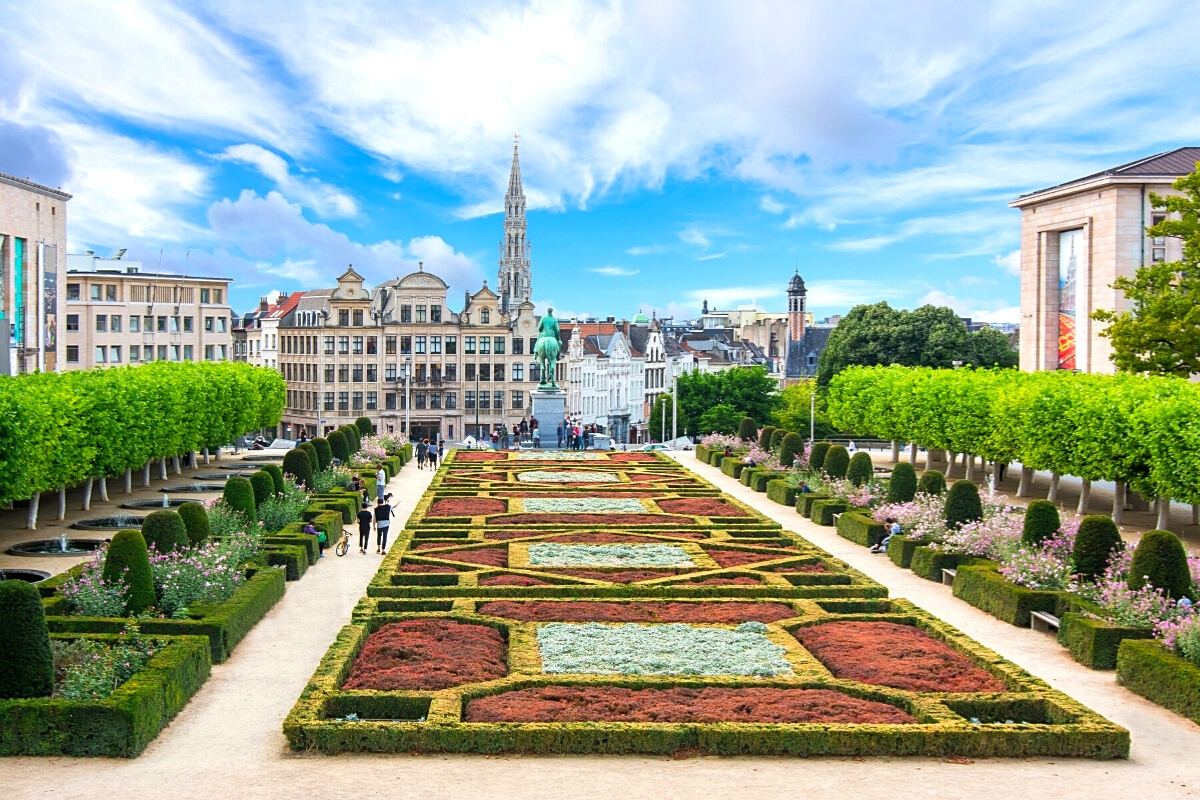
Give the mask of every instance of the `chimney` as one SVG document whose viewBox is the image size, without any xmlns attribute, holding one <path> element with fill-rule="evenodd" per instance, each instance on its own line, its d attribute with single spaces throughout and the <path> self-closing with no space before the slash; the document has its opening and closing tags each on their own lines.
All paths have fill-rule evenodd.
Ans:
<svg viewBox="0 0 1200 800">
<path fill-rule="evenodd" d="M 269 307 L 266 295 L 265 296 L 260 297 L 259 312 L 266 312 Z"/>
</svg>

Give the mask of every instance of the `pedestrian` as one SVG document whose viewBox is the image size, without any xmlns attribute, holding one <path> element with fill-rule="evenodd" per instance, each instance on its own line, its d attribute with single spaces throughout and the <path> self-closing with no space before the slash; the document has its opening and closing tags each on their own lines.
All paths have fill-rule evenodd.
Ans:
<svg viewBox="0 0 1200 800">
<path fill-rule="evenodd" d="M 386 503 L 384 497 L 379 497 L 374 512 L 374 520 L 377 533 L 377 554 L 386 555 L 386 551 L 388 535 L 392 513 L 392 507 Z"/>
<path fill-rule="evenodd" d="M 431 470 L 437 470 L 437 465 L 438 453 L 436 445 L 430 443 L 426 439 L 426 456 Z"/>
<path fill-rule="evenodd" d="M 417 441 L 416 448 L 418 465 L 418 469 L 424 469 L 424 464 L 426 459 L 428 448 L 424 441 Z"/>
<path fill-rule="evenodd" d="M 492 447 L 493 450 L 499 450 L 499 432 L 494 428 L 491 435 Z"/>
<path fill-rule="evenodd" d="M 387 475 L 383 466 L 380 466 L 375 476 L 376 480 L 376 492 L 377 498 L 383 498 L 385 491 L 387 479 Z"/>
<path fill-rule="evenodd" d="M 539 426 L 538 421 L 536 417 L 530 417 L 530 428 L 533 430 L 537 430 Z"/>
<path fill-rule="evenodd" d="M 889 541 L 892 537 L 900 535 L 901 531 L 901 525 L 893 518 L 887 518 L 884 528 L 885 536 L 876 544 L 869 549 L 873 553 L 886 553 Z"/>
<path fill-rule="evenodd" d="M 372 524 L 374 518 L 368 503 L 363 502 L 360 510 L 357 515 L 359 530 L 359 544 L 361 553 L 366 554 L 369 542 Z"/>
<path fill-rule="evenodd" d="M 560 423 L 557 428 L 557 445 L 560 450 L 563 444 L 563 427 Z"/>
<path fill-rule="evenodd" d="M 533 440 L 535 449 L 540 449 L 540 431 L 534 426 L 533 433 Z"/>
<path fill-rule="evenodd" d="M 520 423 L 520 430 L 522 437 L 525 437 L 529 431 L 527 419 L 523 417 Z"/>
<path fill-rule="evenodd" d="M 438 457 L 439 461 L 444 461 L 445 451 L 445 441 L 443 438 L 438 444 Z"/>
<path fill-rule="evenodd" d="M 848 443 L 847 449 L 848 453 L 853 454 L 857 452 L 857 447 L 854 441 L 850 440 Z"/>
</svg>

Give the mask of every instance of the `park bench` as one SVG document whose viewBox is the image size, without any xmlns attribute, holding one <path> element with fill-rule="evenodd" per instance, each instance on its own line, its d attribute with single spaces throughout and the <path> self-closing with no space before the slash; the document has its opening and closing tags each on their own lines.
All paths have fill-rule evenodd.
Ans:
<svg viewBox="0 0 1200 800">
<path fill-rule="evenodd" d="M 953 585 L 957 573 L 955 568 L 942 568 L 942 585 Z"/>
<path fill-rule="evenodd" d="M 1061 622 L 1059 618 L 1049 613 L 1038 611 L 1030 611 L 1030 626 L 1032 630 L 1046 632 L 1057 631 L 1060 627 Z"/>
</svg>

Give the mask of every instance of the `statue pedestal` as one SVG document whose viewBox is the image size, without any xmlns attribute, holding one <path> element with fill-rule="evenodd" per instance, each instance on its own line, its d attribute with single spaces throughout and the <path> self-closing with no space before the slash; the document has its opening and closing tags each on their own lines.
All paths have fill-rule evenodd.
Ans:
<svg viewBox="0 0 1200 800">
<path fill-rule="evenodd" d="M 556 444 L 556 429 L 566 416 L 566 392 L 561 389 L 548 389 L 539 387 L 531 393 L 531 415 L 538 420 L 543 448 L 552 447 Z"/>
</svg>

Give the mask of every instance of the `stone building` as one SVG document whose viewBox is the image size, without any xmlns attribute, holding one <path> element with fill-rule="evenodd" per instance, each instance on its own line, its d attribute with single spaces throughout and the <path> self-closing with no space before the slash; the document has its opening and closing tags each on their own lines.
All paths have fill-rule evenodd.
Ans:
<svg viewBox="0 0 1200 800">
<path fill-rule="evenodd" d="M 1102 326 L 1090 318 L 1095 310 L 1125 311 L 1131 309 L 1128 299 L 1110 286 L 1118 276 L 1132 276 L 1141 265 L 1179 260 L 1182 246 L 1178 239 L 1148 237 L 1144 230 L 1164 217 L 1166 212 L 1152 208 L 1149 193 L 1174 194 L 1171 184 L 1178 178 L 1195 170 L 1200 159 L 1200 147 L 1183 147 L 1018 197 L 1009 206 L 1021 210 L 1021 303 L 1020 368 L 1027 371 L 1063 369 L 1104 373 L 1113 373 L 1111 342 L 1099 336 Z"/>
<path fill-rule="evenodd" d="M 0 337 L 0 375 L 16 375 L 40 370 L 53 372 L 61 369 L 64 350 L 61 321 L 66 264 L 67 227 L 67 205 L 71 194 L 0 173 Z"/>
</svg>

